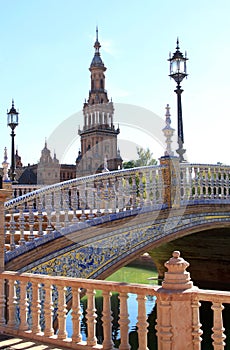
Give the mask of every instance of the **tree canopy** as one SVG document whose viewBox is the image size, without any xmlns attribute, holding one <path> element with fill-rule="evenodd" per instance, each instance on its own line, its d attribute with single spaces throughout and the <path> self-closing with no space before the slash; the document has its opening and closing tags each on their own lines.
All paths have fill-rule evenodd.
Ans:
<svg viewBox="0 0 230 350">
<path fill-rule="evenodd" d="M 153 154 L 151 153 L 149 148 L 145 149 L 141 147 L 137 147 L 137 153 L 138 157 L 137 160 L 132 160 L 125 162 L 123 162 L 123 168 L 127 169 L 135 167 L 148 166 L 157 164 L 157 160 L 153 158 Z"/>
</svg>

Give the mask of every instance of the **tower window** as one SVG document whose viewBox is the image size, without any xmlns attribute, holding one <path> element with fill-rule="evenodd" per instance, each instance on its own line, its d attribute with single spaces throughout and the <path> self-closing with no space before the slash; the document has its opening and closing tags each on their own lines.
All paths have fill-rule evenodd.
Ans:
<svg viewBox="0 0 230 350">
<path fill-rule="evenodd" d="M 87 150 L 90 150 L 91 146 L 90 147 L 90 143 L 87 148 Z"/>
<path fill-rule="evenodd" d="M 104 86 L 104 83 L 102 78 L 100 81 L 100 86 L 103 90 Z"/>
</svg>

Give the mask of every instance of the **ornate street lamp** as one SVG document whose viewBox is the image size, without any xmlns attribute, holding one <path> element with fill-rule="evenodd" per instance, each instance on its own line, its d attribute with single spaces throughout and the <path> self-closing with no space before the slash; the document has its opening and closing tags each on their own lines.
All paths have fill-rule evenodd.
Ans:
<svg viewBox="0 0 230 350">
<path fill-rule="evenodd" d="M 186 151 L 183 147 L 184 140 L 183 127 L 182 112 L 181 95 L 183 91 L 181 88 L 180 84 L 185 77 L 187 77 L 186 62 L 188 59 L 185 51 L 185 58 L 183 55 L 180 51 L 179 44 L 179 39 L 177 39 L 177 45 L 176 50 L 171 58 L 171 54 L 170 52 L 168 61 L 170 62 L 170 72 L 169 76 L 174 79 L 177 84 L 175 92 L 176 92 L 177 96 L 177 106 L 178 128 L 178 148 L 176 151 L 179 155 L 179 161 L 181 162 L 185 161 L 183 156 Z"/>
<path fill-rule="evenodd" d="M 18 124 L 18 116 L 19 114 L 14 107 L 14 100 L 12 100 L 12 106 L 9 113 L 7 109 L 7 124 L 11 129 L 12 130 L 11 135 L 12 139 L 11 156 L 11 165 L 10 174 L 10 178 L 13 184 L 15 181 L 15 154 L 14 139 L 15 135 L 14 130 L 17 126 Z"/>
</svg>

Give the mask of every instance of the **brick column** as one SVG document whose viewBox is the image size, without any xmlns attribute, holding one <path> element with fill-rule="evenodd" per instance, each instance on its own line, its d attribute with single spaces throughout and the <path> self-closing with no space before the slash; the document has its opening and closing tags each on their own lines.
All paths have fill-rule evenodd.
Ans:
<svg viewBox="0 0 230 350">
<path fill-rule="evenodd" d="M 158 349 L 163 350 L 194 350 L 194 345 L 195 337 L 200 335 L 200 331 L 198 328 L 194 333 L 194 324 L 193 297 L 193 293 L 199 289 L 197 287 L 193 287 L 193 283 L 190 279 L 190 274 L 185 270 L 190 264 L 180 257 L 180 251 L 173 251 L 173 257 L 166 262 L 165 265 L 168 270 L 165 274 L 165 278 L 162 284 L 162 287 L 159 291 L 159 296 L 157 302 L 157 326 L 156 326 L 158 338 Z"/>
<path fill-rule="evenodd" d="M 166 166 L 166 168 L 162 169 L 163 181 L 165 187 L 164 194 L 164 203 L 168 205 L 169 208 L 173 207 L 174 208 L 179 208 L 180 206 L 180 166 L 179 159 L 178 157 L 170 156 L 164 156 L 160 158 L 160 164 Z"/>
</svg>

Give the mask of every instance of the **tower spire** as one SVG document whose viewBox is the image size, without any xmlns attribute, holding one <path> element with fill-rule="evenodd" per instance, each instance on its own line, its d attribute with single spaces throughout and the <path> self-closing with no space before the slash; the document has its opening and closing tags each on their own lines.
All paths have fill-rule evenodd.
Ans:
<svg viewBox="0 0 230 350">
<path fill-rule="evenodd" d="M 95 54 L 96 56 L 100 56 L 100 52 L 99 51 L 101 46 L 99 41 L 98 38 L 98 26 L 96 26 L 96 40 L 94 46 L 95 50 Z M 102 64 L 103 64 L 103 63 L 101 60 Z"/>
<path fill-rule="evenodd" d="M 98 26 L 96 26 L 96 41 L 98 41 Z"/>
</svg>

